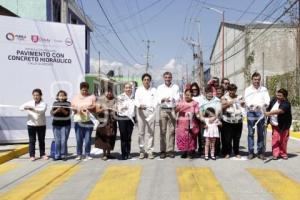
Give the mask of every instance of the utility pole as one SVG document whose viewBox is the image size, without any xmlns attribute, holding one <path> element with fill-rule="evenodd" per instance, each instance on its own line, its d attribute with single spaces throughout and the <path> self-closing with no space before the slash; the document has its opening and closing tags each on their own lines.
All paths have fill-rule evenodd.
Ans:
<svg viewBox="0 0 300 200">
<path fill-rule="evenodd" d="M 99 64 L 98 68 L 99 72 L 99 76 L 100 78 L 101 70 L 101 65 L 100 61 L 101 63 L 100 55 L 100 51 L 98 51 L 98 55 L 99 63 L 97 64 Z"/>
<path fill-rule="evenodd" d="M 146 59 L 146 72 L 148 72 L 149 68 L 149 63 L 150 53 L 149 55 L 150 49 L 150 43 L 154 43 L 156 41 L 145 40 L 147 41 L 144 40 L 142 41 L 146 43 L 147 52 L 146 53 L 146 57 L 145 55 Z"/>
<path fill-rule="evenodd" d="M 199 83 L 200 87 L 204 87 L 204 71 L 203 58 L 203 54 L 201 46 L 200 33 L 200 21 L 198 20 L 194 20 L 195 23 L 197 23 L 198 29 L 198 35 L 197 42 L 191 39 L 189 40 L 185 39 L 184 41 L 189 45 L 192 47 L 193 53 L 193 60 L 196 60 L 196 66 L 197 64 L 196 70 L 195 70 L 198 77 L 197 78 L 197 82 Z"/>
</svg>

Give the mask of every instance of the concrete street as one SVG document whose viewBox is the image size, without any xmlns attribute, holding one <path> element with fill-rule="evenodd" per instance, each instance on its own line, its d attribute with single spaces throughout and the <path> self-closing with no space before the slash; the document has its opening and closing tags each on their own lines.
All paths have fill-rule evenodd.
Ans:
<svg viewBox="0 0 300 200">
<path fill-rule="evenodd" d="M 146 159 L 138 160 L 137 129 L 135 128 L 132 139 L 133 159 L 124 161 L 118 160 L 120 156 L 120 143 L 118 139 L 113 154 L 117 159 L 102 161 L 97 154 L 93 160 L 87 161 L 75 161 L 73 156 L 67 161 L 38 160 L 34 162 L 29 161 L 28 154 L 0 165 L 0 199 L 60 199 L 101 199 L 105 200 L 110 199 L 166 200 L 187 199 L 222 199 L 245 200 L 298 199 L 300 195 L 300 161 L 299 157 L 300 151 L 300 141 L 291 139 L 288 144 L 289 160 L 280 159 L 276 161 L 270 160 L 270 133 L 268 138 L 267 154 L 269 158 L 265 162 L 256 158 L 250 161 L 246 159 L 247 146 L 246 141 L 246 130 L 244 130 L 240 148 L 244 157 L 240 160 L 233 158 L 212 160 L 206 161 L 202 158 L 188 159 L 182 159 L 179 154 L 173 159 L 169 158 L 162 160 L 157 157 L 153 160 Z M 71 155 L 75 153 L 75 138 L 70 138 L 69 143 Z M 159 132 L 157 127 L 155 142 L 155 152 L 159 152 Z M 47 141 L 48 153 L 51 141 Z"/>
</svg>

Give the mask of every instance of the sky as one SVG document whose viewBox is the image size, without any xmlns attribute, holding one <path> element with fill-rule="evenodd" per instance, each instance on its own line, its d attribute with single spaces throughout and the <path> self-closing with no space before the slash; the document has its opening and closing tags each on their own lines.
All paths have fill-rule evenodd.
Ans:
<svg viewBox="0 0 300 200">
<path fill-rule="evenodd" d="M 263 22 L 273 21 L 276 17 L 280 15 L 280 10 L 286 6 L 284 0 L 97 0 L 77 0 L 80 7 L 82 5 L 86 15 L 91 19 L 94 25 L 94 30 L 92 34 L 91 57 L 91 64 L 97 72 L 98 68 L 98 53 L 100 50 L 101 64 L 101 71 L 107 73 L 108 70 L 113 69 L 117 75 L 120 73 L 125 76 L 139 76 L 145 72 L 146 54 L 146 43 L 142 41 L 150 40 L 150 72 L 154 77 L 154 79 L 162 79 L 162 73 L 167 70 L 172 71 L 177 79 L 186 78 L 186 71 L 191 75 L 194 63 L 192 55 L 192 48 L 184 41 L 189 40 L 198 41 L 198 33 L 200 29 L 200 42 L 203 51 L 205 67 L 208 67 L 209 58 L 222 18 L 222 14 L 207 8 L 214 8 L 225 12 L 225 22 L 244 24 L 252 22 Z M 279 11 L 270 17 L 267 16 L 275 10 Z M 267 8 L 260 16 L 259 13 L 269 4 Z M 101 5 L 108 18 L 106 18 L 100 6 Z M 111 26 L 107 19 L 109 19 Z"/>
</svg>

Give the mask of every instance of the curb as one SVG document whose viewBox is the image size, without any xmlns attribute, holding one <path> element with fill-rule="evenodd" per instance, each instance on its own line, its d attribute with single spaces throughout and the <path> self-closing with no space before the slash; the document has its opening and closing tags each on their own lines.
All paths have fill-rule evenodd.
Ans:
<svg viewBox="0 0 300 200">
<path fill-rule="evenodd" d="M 8 153 L 2 153 L 4 154 L 0 155 L 0 164 L 2 164 L 8 161 L 21 156 L 28 153 L 29 149 L 29 146 L 27 145 L 23 145 L 19 147 L 16 148 L 16 149 L 6 152 Z"/>
</svg>

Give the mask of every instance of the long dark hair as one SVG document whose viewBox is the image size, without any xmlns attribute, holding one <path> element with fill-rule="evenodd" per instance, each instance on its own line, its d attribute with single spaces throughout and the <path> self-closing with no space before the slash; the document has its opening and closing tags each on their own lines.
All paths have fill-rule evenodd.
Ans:
<svg viewBox="0 0 300 200">
<path fill-rule="evenodd" d="M 193 87 L 197 88 L 197 96 L 201 95 L 200 94 L 200 89 L 199 85 L 195 82 L 192 83 L 190 88 L 192 89 Z M 192 92 L 192 94 L 193 94 L 193 93 Z"/>
</svg>

